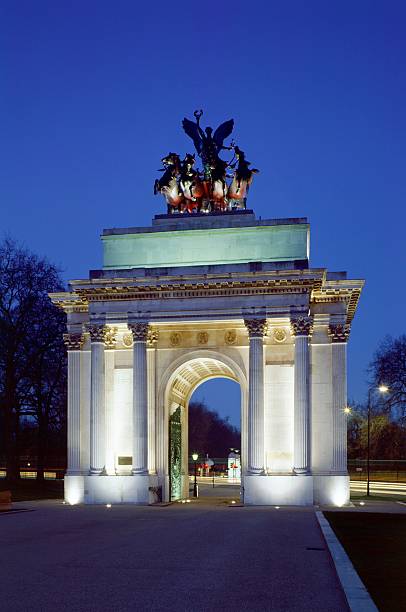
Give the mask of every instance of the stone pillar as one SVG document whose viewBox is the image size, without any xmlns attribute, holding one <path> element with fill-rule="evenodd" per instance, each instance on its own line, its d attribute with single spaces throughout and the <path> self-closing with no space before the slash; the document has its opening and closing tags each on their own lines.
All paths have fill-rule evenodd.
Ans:
<svg viewBox="0 0 406 612">
<path fill-rule="evenodd" d="M 156 394 L 157 390 L 156 379 L 156 363 L 157 351 L 158 331 L 154 330 L 150 330 L 148 334 L 147 366 L 148 384 L 147 388 L 148 390 L 148 469 L 149 473 L 156 474 Z"/>
<path fill-rule="evenodd" d="M 248 472 L 252 474 L 260 474 L 264 472 L 264 362 L 263 339 L 266 329 L 266 319 L 248 319 L 244 321 L 249 333 L 249 363 L 248 416 Z"/>
<path fill-rule="evenodd" d="M 113 327 L 106 330 L 105 339 L 105 417 L 106 421 L 105 426 L 105 440 L 106 444 L 105 457 L 105 470 L 107 475 L 115 475 L 114 434 L 114 365 L 117 327 Z"/>
<path fill-rule="evenodd" d="M 347 387 L 346 354 L 347 342 L 350 331 L 350 326 L 345 324 L 329 325 L 329 333 L 332 344 L 332 453 L 332 463 L 331 468 L 333 472 L 341 474 L 347 474 L 347 419 L 344 409 L 347 404 Z"/>
<path fill-rule="evenodd" d="M 132 333 L 134 342 L 133 349 L 133 456 L 132 473 L 136 475 L 148 473 L 148 416 L 147 353 L 148 323 L 142 322 L 137 323 L 130 323 L 128 326 Z"/>
<path fill-rule="evenodd" d="M 83 341 L 83 334 L 77 334 L 69 333 L 63 335 L 64 340 L 68 353 L 68 386 L 67 409 L 67 475 L 77 475 L 81 473 L 81 452 L 80 437 L 81 433 L 80 412 L 81 404 L 80 400 L 81 382 L 80 372 L 81 370 L 81 348 Z"/>
<path fill-rule="evenodd" d="M 306 474 L 310 473 L 310 443 L 311 439 L 310 420 L 310 402 L 309 379 L 309 336 L 312 331 L 312 318 L 308 317 L 298 317 L 291 320 L 291 329 L 295 339 L 294 408 L 294 464 L 293 469 L 296 474 Z"/>
<path fill-rule="evenodd" d="M 91 394 L 90 417 L 90 475 L 99 475 L 105 470 L 105 362 L 104 345 L 107 328 L 103 325 L 90 325 L 86 328 L 90 335 L 91 341 Z"/>
</svg>

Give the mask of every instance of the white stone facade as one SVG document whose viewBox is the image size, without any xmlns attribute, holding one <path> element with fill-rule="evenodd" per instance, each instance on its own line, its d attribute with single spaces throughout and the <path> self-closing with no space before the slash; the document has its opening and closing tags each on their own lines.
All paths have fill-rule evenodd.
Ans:
<svg viewBox="0 0 406 612">
<path fill-rule="evenodd" d="M 245 504 L 309 505 L 316 503 L 342 506 L 349 500 L 349 482 L 346 463 L 346 343 L 363 281 L 347 279 L 345 273 L 329 273 L 324 269 L 310 269 L 306 255 L 302 260 L 203 264 L 198 258 L 188 266 L 115 269 L 92 272 L 89 280 L 72 281 L 69 292 L 50 295 L 53 301 L 67 312 L 68 384 L 68 470 L 65 479 L 65 499 L 70 503 L 150 503 L 156 501 L 159 487 L 164 501 L 169 499 L 169 416 L 181 405 L 183 453 L 183 494 L 188 495 L 187 406 L 193 391 L 201 382 L 218 376 L 235 380 L 241 385 L 242 481 Z M 195 221 L 199 232 L 206 226 L 213 235 L 225 225 L 224 215 L 216 226 L 216 218 L 180 219 L 175 227 L 182 248 L 182 223 L 187 221 L 188 241 Z M 156 239 L 165 232 L 165 222 L 160 220 Z M 289 220 L 285 225 L 304 224 L 305 220 Z M 257 223 L 252 215 L 249 219 L 250 229 Z M 275 220 L 275 227 L 283 226 L 282 220 Z M 171 232 L 176 221 L 170 219 Z"/>
</svg>

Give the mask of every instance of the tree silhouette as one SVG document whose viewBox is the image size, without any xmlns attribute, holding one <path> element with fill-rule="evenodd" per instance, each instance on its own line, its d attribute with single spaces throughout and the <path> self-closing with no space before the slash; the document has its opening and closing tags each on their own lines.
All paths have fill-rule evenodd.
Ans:
<svg viewBox="0 0 406 612">
<path fill-rule="evenodd" d="M 227 419 L 222 419 L 216 411 L 212 410 L 203 402 L 190 402 L 189 407 L 189 453 L 196 451 L 201 456 L 217 457 L 225 458 L 229 453 L 231 448 L 236 448 L 240 449 L 241 441 L 241 435 L 239 430 L 229 423 Z"/>
<path fill-rule="evenodd" d="M 63 344 L 62 335 L 65 325 L 65 315 L 53 307 L 48 297 L 48 292 L 64 290 L 57 268 L 44 259 L 26 250 L 10 239 L 6 239 L 0 245 L 0 442 L 6 461 L 7 479 L 13 481 L 19 478 L 20 444 L 21 422 L 24 417 L 36 425 L 37 438 L 38 474 L 42 478 L 49 432 L 52 427 L 62 427 L 66 416 L 65 390 L 66 386 L 66 352 Z"/>
</svg>

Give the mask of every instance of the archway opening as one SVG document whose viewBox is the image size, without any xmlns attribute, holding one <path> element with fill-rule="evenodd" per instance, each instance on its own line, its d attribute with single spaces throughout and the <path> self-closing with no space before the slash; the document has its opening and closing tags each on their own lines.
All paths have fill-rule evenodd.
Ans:
<svg viewBox="0 0 406 612">
<path fill-rule="evenodd" d="M 173 501 L 193 496 L 196 489 L 194 480 L 195 468 L 200 487 L 200 492 L 203 496 L 239 498 L 245 453 L 246 389 L 245 378 L 238 366 L 232 362 L 206 355 L 199 357 L 195 357 L 181 364 L 170 377 L 167 389 L 169 446 L 168 444 L 169 499 Z M 229 473 L 229 453 L 234 453 L 233 467 Z M 191 442 L 196 448 L 189 446 L 189 425 L 193 427 Z M 191 454 L 198 452 L 198 459 L 194 461 Z M 211 399 L 206 402 L 201 399 L 207 395 Z M 233 482 L 228 478 L 231 472 Z M 212 398 L 217 398 L 217 402 L 213 402 Z"/>
<path fill-rule="evenodd" d="M 194 453 L 198 454 L 196 465 L 198 492 L 199 497 L 239 499 L 241 482 L 241 389 L 239 384 L 234 380 L 223 378 L 207 379 L 195 389 L 191 396 L 188 406 L 188 442 L 189 458 Z M 194 479 L 195 463 L 189 460 L 189 479 L 192 493 L 194 490 Z"/>
</svg>

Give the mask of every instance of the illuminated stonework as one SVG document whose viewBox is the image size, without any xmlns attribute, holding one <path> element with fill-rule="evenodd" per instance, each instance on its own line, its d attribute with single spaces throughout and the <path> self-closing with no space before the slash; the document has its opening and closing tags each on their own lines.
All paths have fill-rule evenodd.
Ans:
<svg viewBox="0 0 406 612">
<path fill-rule="evenodd" d="M 232 345 L 236 344 L 237 338 L 237 334 L 235 330 L 227 330 L 225 333 L 225 343 L 228 345 Z"/>
<path fill-rule="evenodd" d="M 104 230 L 105 267 L 84 280 L 72 281 L 68 292 L 51 294 L 52 301 L 66 312 L 68 332 L 64 337 L 68 351 L 68 469 L 65 479 L 65 498 L 70 503 L 146 503 L 170 499 L 170 474 L 177 476 L 172 496 L 188 496 L 186 423 L 189 399 L 197 386 L 209 378 L 226 377 L 241 384 L 241 462 L 245 504 L 305 505 L 318 504 L 344 505 L 349 499 L 349 484 L 346 460 L 346 341 L 364 281 L 347 279 L 346 274 L 308 266 L 309 227 L 305 219 L 256 220 L 250 211 L 220 215 L 156 216 L 151 227 Z M 170 447 L 170 418 L 176 413 L 177 445 Z"/>
<path fill-rule="evenodd" d="M 285 329 L 281 328 L 275 328 L 273 332 L 273 337 L 276 342 L 281 343 L 285 342 L 287 337 L 287 333 L 286 333 Z"/>
<path fill-rule="evenodd" d="M 204 345 L 208 343 L 209 335 L 207 332 L 203 331 L 202 332 L 198 332 L 197 337 L 197 341 L 199 345 Z"/>
<path fill-rule="evenodd" d="M 133 337 L 131 333 L 126 333 L 124 334 L 123 335 L 123 342 L 124 346 L 128 347 L 132 347 L 133 345 Z"/>
<path fill-rule="evenodd" d="M 170 343 L 172 347 L 177 347 L 181 345 L 181 341 L 182 339 L 181 334 L 177 332 L 173 332 L 170 336 Z"/>
</svg>

